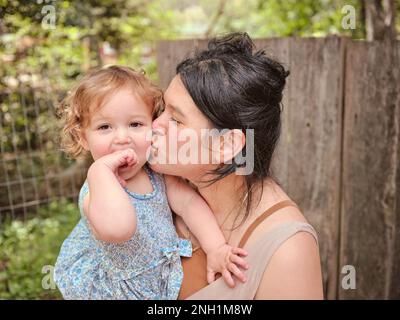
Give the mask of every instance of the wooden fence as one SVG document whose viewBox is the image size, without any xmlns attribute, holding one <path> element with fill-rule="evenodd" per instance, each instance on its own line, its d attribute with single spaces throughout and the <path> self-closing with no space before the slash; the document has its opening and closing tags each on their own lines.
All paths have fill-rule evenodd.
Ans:
<svg viewBox="0 0 400 320">
<path fill-rule="evenodd" d="M 287 193 L 297 202 L 308 219 L 318 232 L 323 267 L 325 296 L 329 299 L 387 299 L 400 298 L 400 143 L 400 42 L 373 42 L 353 41 L 347 38 L 330 37 L 308 39 L 290 38 L 260 39 L 255 41 L 257 49 L 264 48 L 292 71 L 284 94 L 283 131 L 273 165 L 275 174 Z M 182 40 L 178 41 L 162 41 L 158 43 L 157 56 L 161 86 L 165 89 L 174 75 L 176 64 L 196 48 L 205 48 L 207 40 Z M 356 289 L 343 289 L 342 282 L 347 273 L 342 273 L 346 265 L 354 266 L 356 273 Z"/>
</svg>

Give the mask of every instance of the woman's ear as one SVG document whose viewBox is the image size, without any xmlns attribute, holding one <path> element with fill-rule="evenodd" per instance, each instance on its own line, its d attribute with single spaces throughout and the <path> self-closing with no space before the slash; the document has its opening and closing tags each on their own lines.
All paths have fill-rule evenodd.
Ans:
<svg viewBox="0 0 400 320">
<path fill-rule="evenodd" d="M 233 129 L 228 131 L 222 135 L 222 140 L 220 152 L 221 152 L 221 159 L 223 163 L 232 163 L 233 160 L 238 153 L 241 152 L 245 145 L 246 141 L 245 135 L 241 130 L 237 129 Z"/>
</svg>

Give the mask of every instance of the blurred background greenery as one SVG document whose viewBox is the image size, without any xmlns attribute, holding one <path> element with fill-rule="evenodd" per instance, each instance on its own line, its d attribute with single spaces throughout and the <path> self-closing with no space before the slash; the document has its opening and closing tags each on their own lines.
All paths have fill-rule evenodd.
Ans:
<svg viewBox="0 0 400 320">
<path fill-rule="evenodd" d="M 46 276 L 52 276 L 52 267 L 59 252 L 60 246 L 78 221 L 80 215 L 74 203 L 65 199 L 61 199 L 44 206 L 41 206 L 34 216 L 22 221 L 18 219 L 6 219 L 0 231 L 0 299 L 57 299 L 62 298 L 59 292 L 54 286 L 44 290 L 41 282 L 45 280 Z M 46 266 L 51 266 L 47 271 Z"/>
<path fill-rule="evenodd" d="M 80 217 L 74 201 L 84 176 L 84 165 L 74 174 L 66 174 L 77 162 L 67 159 L 59 150 L 58 132 L 60 125 L 55 114 L 57 104 L 76 80 L 88 69 L 110 63 L 116 63 L 144 69 L 151 79 L 157 83 L 156 41 L 165 39 L 204 38 L 232 31 L 245 31 L 255 38 L 292 36 L 307 37 L 321 37 L 329 35 L 342 35 L 363 40 L 366 36 L 364 1 L 354 0 L 287 0 L 283 1 L 277 0 L 171 0 L 167 1 L 155 0 L 143 1 L 137 0 L 39 1 L 0 0 L 0 144 L 1 148 L 0 189 L 0 299 L 56 299 L 61 297 L 57 290 L 44 290 L 42 286 L 42 266 L 54 264 L 61 244 Z M 346 30 L 342 28 L 342 7 L 351 4 L 355 9 L 358 27 Z M 42 23 L 52 6 L 55 14 L 54 28 L 45 28 Z M 396 2 L 396 13 L 400 17 L 400 4 Z"/>
<path fill-rule="evenodd" d="M 356 29 L 344 30 L 341 25 L 343 14 L 341 10 L 344 5 L 352 5 L 356 9 L 357 17 L 362 17 L 362 9 L 361 2 L 357 0 L 323 0 L 319 1 L 305 0 L 300 1 L 290 0 L 234 0 L 230 1 L 194 0 L 145 1 L 135 0 L 54 1 L 56 17 L 55 28 L 46 30 L 42 26 L 42 10 L 44 5 L 33 1 L 0 0 L 1 18 L 0 28 L 1 42 L 0 53 L 2 57 L 3 67 L 0 76 L 2 86 L 14 82 L 9 78 L 29 74 L 23 80 L 39 83 L 46 79 L 43 83 L 55 89 L 66 89 L 75 78 L 89 68 L 102 64 L 107 58 L 120 64 L 125 64 L 144 68 L 153 80 L 157 80 L 155 60 L 155 41 L 163 39 L 173 39 L 207 37 L 217 34 L 234 31 L 246 31 L 253 37 L 302 36 L 325 36 L 331 34 L 346 35 L 356 38 L 364 38 L 364 28 L 361 19 Z"/>
</svg>

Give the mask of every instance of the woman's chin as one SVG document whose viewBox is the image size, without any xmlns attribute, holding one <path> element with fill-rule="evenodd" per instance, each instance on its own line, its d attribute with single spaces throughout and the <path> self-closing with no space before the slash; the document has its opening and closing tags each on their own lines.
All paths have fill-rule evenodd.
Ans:
<svg viewBox="0 0 400 320">
<path fill-rule="evenodd" d="M 151 170 L 152 170 L 159 173 L 165 173 L 162 170 L 162 164 L 161 167 L 158 163 L 154 163 L 148 162 L 148 164 Z"/>
</svg>

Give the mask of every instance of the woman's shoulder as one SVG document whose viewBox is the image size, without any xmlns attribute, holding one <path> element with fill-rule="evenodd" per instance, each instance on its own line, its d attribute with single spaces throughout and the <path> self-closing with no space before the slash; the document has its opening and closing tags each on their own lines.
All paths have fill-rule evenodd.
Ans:
<svg viewBox="0 0 400 320">
<path fill-rule="evenodd" d="M 252 232 L 252 236 L 255 242 L 263 241 L 264 239 L 268 240 L 270 238 L 282 238 L 282 244 L 291 243 L 298 246 L 300 250 L 304 244 L 308 245 L 309 239 L 313 239 L 314 245 L 317 239 L 317 235 L 315 230 L 304 215 L 299 207 L 291 200 L 287 199 L 282 201 L 290 204 L 281 208 L 269 216 L 268 219 L 263 219 L 258 224 L 257 228 Z M 249 231 L 250 227 L 247 231 Z M 281 245 L 279 249 L 281 249 Z"/>
<path fill-rule="evenodd" d="M 282 299 L 294 297 L 322 298 L 322 279 L 317 235 L 315 230 L 303 214 L 298 206 L 285 206 L 260 224 L 252 242 L 256 245 L 261 245 L 269 247 L 270 251 L 265 256 L 268 261 L 264 261 L 266 266 L 256 295 L 256 299 L 282 298 Z M 282 296 L 278 295 L 282 292 Z"/>
<path fill-rule="evenodd" d="M 291 199 L 289 196 L 277 182 L 272 179 L 268 179 L 264 187 L 262 196 L 258 206 L 258 215 L 262 215 L 266 211 L 270 210 L 271 208 L 275 208 L 274 212 L 266 220 L 261 222 L 267 230 L 281 223 L 292 222 L 308 223 L 308 222 L 296 200 Z"/>
<path fill-rule="evenodd" d="M 312 231 L 304 232 L 306 229 L 297 229 L 286 234 L 286 236 L 279 244 L 269 259 L 260 282 L 255 299 L 319 299 L 323 298 L 322 281 L 322 277 L 318 244 L 315 236 Z"/>
<path fill-rule="evenodd" d="M 281 226 L 293 224 L 310 224 L 307 220 L 296 203 L 287 196 L 284 196 L 277 198 L 272 201 L 260 202 L 258 211 L 246 224 L 243 228 L 244 230 L 242 237 L 248 236 L 247 244 L 248 243 L 256 242 L 265 237 L 268 236 L 273 229 L 281 225 Z"/>
</svg>

